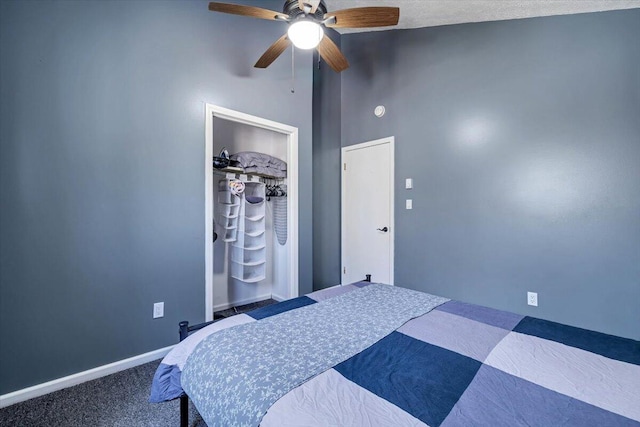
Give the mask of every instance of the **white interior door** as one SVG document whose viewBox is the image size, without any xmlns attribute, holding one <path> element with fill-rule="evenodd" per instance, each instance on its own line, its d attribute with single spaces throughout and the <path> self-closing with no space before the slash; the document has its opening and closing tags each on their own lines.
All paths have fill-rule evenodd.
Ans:
<svg viewBox="0 0 640 427">
<path fill-rule="evenodd" d="M 393 247 L 394 225 L 393 220 L 394 158 L 394 139 L 392 137 L 342 148 L 342 284 L 347 284 L 364 279 L 366 274 L 372 274 L 372 281 L 380 283 L 393 284 Z"/>
</svg>

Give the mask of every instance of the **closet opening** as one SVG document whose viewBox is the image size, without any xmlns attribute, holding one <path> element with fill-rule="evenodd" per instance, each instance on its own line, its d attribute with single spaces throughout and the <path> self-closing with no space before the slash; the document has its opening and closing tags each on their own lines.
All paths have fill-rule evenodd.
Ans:
<svg viewBox="0 0 640 427">
<path fill-rule="evenodd" d="M 298 128 L 213 105 L 206 104 L 205 143 L 205 320 L 212 321 L 214 312 L 269 299 L 278 301 L 298 297 Z M 230 162 L 229 166 L 219 158 L 228 156 Z"/>
</svg>

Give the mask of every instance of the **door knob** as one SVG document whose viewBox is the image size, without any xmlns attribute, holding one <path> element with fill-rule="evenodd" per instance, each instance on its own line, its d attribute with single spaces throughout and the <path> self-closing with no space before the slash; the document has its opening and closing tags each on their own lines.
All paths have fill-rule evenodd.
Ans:
<svg viewBox="0 0 640 427">
<path fill-rule="evenodd" d="M 379 231 L 386 232 L 388 231 L 388 227 L 384 226 L 386 227 L 381 228 L 383 229 L 378 228 L 377 230 Z"/>
</svg>

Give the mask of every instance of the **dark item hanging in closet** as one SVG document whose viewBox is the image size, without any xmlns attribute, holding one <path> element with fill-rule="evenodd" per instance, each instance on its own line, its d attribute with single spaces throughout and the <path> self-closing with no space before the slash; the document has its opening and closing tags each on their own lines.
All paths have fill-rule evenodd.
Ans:
<svg viewBox="0 0 640 427">
<path fill-rule="evenodd" d="M 285 245 L 287 240 L 287 207 L 288 203 L 287 192 L 287 187 L 284 183 L 280 185 L 276 185 L 270 186 L 270 193 L 273 198 L 273 218 L 274 228 L 278 241 L 280 245 Z"/>
<path fill-rule="evenodd" d="M 268 185 L 265 187 L 267 200 L 269 202 L 271 197 L 286 197 L 286 190 L 282 188 L 283 187 L 280 184 L 276 185 Z"/>
</svg>

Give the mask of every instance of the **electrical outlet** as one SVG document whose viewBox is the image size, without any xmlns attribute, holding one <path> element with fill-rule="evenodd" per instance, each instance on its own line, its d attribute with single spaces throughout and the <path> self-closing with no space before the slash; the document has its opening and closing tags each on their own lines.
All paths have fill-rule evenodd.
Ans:
<svg viewBox="0 0 640 427">
<path fill-rule="evenodd" d="M 527 292 L 527 301 L 528 305 L 534 306 L 538 306 L 538 294 L 535 292 Z"/>
<path fill-rule="evenodd" d="M 164 316 L 164 302 L 157 302 L 159 303 L 154 303 L 153 310 L 153 319 L 165 317 Z"/>
</svg>

